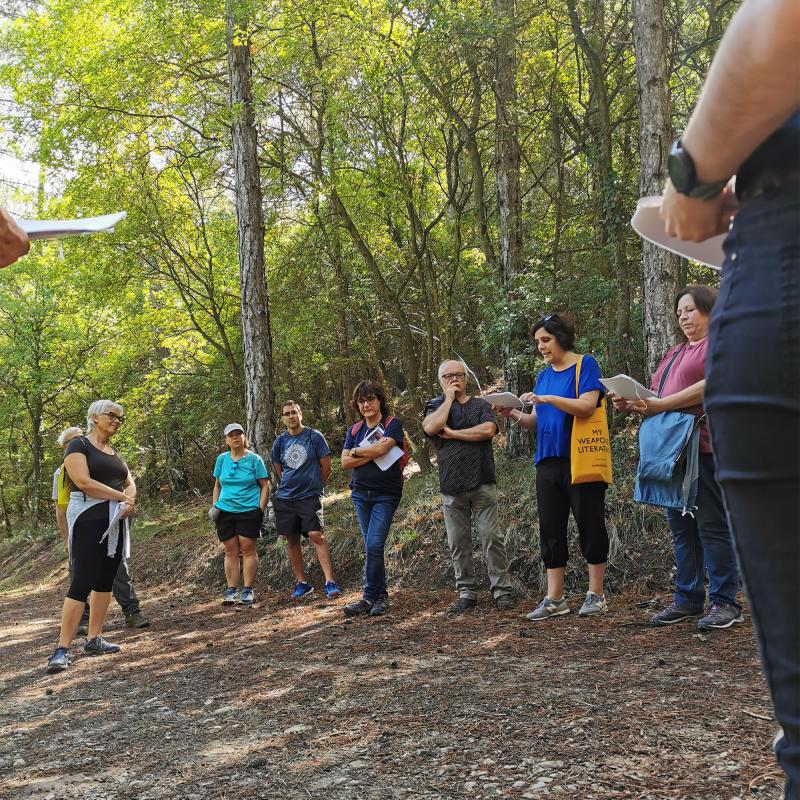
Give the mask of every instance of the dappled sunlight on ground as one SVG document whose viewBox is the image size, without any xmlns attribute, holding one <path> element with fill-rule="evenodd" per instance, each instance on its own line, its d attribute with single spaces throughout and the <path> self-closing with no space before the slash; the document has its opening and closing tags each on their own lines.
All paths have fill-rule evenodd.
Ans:
<svg viewBox="0 0 800 800">
<path fill-rule="evenodd" d="M 355 592 L 331 602 L 320 596 L 299 605 L 282 594 L 260 593 L 253 609 L 222 608 L 216 596 L 196 587 L 188 591 L 173 583 L 141 590 L 152 628 L 127 630 L 113 608 L 106 636 L 124 647 L 117 656 L 82 657 L 77 639 L 73 666 L 65 673 L 48 677 L 43 667 L 55 644 L 61 595 L 57 588 L 4 596 L 0 614 L 2 701 L 0 708 L 0 798 L 143 800 L 298 798 L 317 796 L 333 800 L 574 798 L 584 800 L 616 798 L 720 800 L 775 797 L 780 780 L 768 749 L 774 727 L 748 624 L 716 636 L 698 638 L 691 626 L 651 629 L 636 596 L 612 597 L 613 613 L 589 620 L 572 615 L 534 626 L 523 619 L 536 598 L 526 598 L 515 611 L 498 612 L 484 592 L 476 609 L 455 619 L 445 612 L 455 592 L 393 591 L 391 611 L 383 618 L 344 619 L 340 606 L 359 597 Z"/>
</svg>

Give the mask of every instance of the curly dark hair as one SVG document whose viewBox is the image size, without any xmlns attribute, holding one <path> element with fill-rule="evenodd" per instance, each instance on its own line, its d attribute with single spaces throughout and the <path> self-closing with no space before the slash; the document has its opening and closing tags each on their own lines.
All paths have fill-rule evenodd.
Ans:
<svg viewBox="0 0 800 800">
<path fill-rule="evenodd" d="M 535 337 L 536 332 L 543 327 L 549 333 L 553 335 L 561 348 L 566 351 L 570 351 L 574 350 L 575 344 L 575 325 L 573 320 L 567 315 L 559 313 L 550 313 L 532 325 L 531 336 Z"/>
<path fill-rule="evenodd" d="M 368 379 L 361 381 L 355 386 L 350 404 L 351 408 L 355 410 L 362 418 L 358 403 L 359 400 L 374 397 L 379 398 L 381 415 L 383 417 L 389 413 L 385 391 L 380 384 L 375 381 Z"/>
</svg>

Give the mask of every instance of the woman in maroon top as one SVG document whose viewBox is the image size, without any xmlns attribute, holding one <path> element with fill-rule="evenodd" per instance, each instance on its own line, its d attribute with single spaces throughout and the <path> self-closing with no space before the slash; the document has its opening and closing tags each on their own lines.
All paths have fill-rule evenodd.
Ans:
<svg viewBox="0 0 800 800">
<path fill-rule="evenodd" d="M 676 566 L 676 583 L 673 603 L 653 616 L 652 623 L 658 626 L 671 624 L 695 617 L 702 617 L 698 622 L 699 629 L 722 629 L 743 621 L 741 608 L 736 599 L 739 582 L 738 568 L 719 486 L 717 482 L 708 429 L 703 420 L 700 431 L 699 477 L 696 513 L 683 515 L 680 510 L 666 509 L 666 516 L 673 538 Z M 705 384 L 705 367 L 709 318 L 717 296 L 716 289 L 694 284 L 680 289 L 675 300 L 675 313 L 687 341 L 672 348 L 667 352 L 653 375 L 651 388 L 657 392 L 664 370 L 669 369 L 660 397 L 634 401 L 612 397 L 616 410 L 637 412 L 645 416 L 678 410 L 702 416 Z M 709 578 L 709 612 L 704 616 L 706 570 Z"/>
</svg>

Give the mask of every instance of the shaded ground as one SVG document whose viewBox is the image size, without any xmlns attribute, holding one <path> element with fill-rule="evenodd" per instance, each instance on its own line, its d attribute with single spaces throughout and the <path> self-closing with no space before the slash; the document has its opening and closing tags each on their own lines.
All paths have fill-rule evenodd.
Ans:
<svg viewBox="0 0 800 800">
<path fill-rule="evenodd" d="M 139 587 L 154 627 L 140 632 L 122 629 L 118 609 L 112 610 L 108 637 L 125 648 L 118 656 L 76 658 L 69 672 L 52 677 L 43 672 L 54 643 L 64 584 L 53 583 L 5 594 L 0 609 L 0 798 L 148 800 L 187 798 L 330 798 L 334 800 L 485 798 L 696 798 L 700 800 L 779 797 L 780 779 L 769 749 L 775 730 L 749 624 L 703 639 L 688 625 L 656 630 L 645 626 L 648 612 L 635 596 L 612 597 L 612 611 L 601 619 L 581 620 L 575 614 L 533 626 L 519 614 L 534 604 L 529 597 L 519 611 L 499 614 L 486 603 L 462 618 L 449 619 L 444 612 L 453 594 L 399 590 L 387 618 L 345 622 L 337 604 L 317 599 L 299 607 L 274 594 L 261 594 L 259 607 L 248 611 L 224 610 L 206 588 L 177 591 Z"/>
</svg>

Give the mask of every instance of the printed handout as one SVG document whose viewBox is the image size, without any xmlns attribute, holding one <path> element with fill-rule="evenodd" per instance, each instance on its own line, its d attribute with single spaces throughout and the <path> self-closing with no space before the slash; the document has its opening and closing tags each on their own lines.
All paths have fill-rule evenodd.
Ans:
<svg viewBox="0 0 800 800">
<path fill-rule="evenodd" d="M 115 226 L 128 215 L 125 211 L 96 217 L 65 220 L 37 220 L 15 219 L 17 223 L 28 236 L 30 240 L 45 239 L 58 239 L 75 235 L 85 235 L 103 232 L 113 232 Z"/>
<path fill-rule="evenodd" d="M 657 394 L 626 374 L 620 374 L 610 378 L 601 378 L 600 381 L 609 391 L 626 400 L 649 399 L 657 396 Z"/>
</svg>

